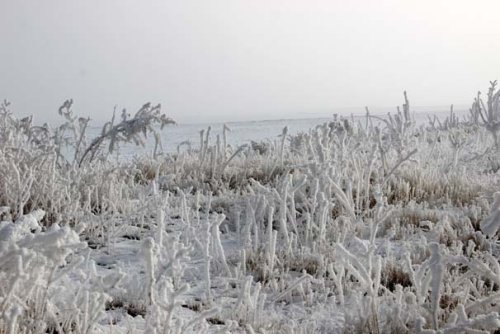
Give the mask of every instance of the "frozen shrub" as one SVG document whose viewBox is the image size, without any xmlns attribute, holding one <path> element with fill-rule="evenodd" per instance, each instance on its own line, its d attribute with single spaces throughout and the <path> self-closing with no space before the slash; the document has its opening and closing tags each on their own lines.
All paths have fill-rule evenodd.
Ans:
<svg viewBox="0 0 500 334">
<path fill-rule="evenodd" d="M 2 222 L 0 226 L 0 238 L 1 242 L 0 253 L 0 315 L 0 329 L 9 333 L 25 332 L 36 333 L 53 330 L 60 331 L 67 331 L 71 328 L 81 333 L 91 331 L 95 324 L 102 315 L 106 295 L 91 287 L 80 290 L 67 286 L 61 289 L 58 284 L 66 284 L 69 276 L 75 273 L 80 269 L 84 259 L 76 255 L 77 251 L 84 248 L 85 244 L 80 242 L 78 235 L 67 227 L 61 227 L 54 225 L 45 232 L 41 232 L 40 221 L 44 215 L 43 211 L 39 210 L 22 217 L 15 222 Z M 83 277 L 91 275 L 82 273 Z M 59 293 L 53 294 L 57 288 Z"/>
<path fill-rule="evenodd" d="M 106 141 L 109 142 L 107 152 L 112 153 L 120 142 L 132 142 L 137 145 L 144 145 L 144 140 L 142 136 L 146 137 L 148 132 L 156 133 L 154 126 L 156 124 L 160 125 L 160 129 L 163 129 L 165 125 L 175 123 L 172 119 L 168 118 L 160 112 L 161 106 L 160 104 L 153 106 L 147 102 L 131 119 L 125 110 L 122 111 L 121 122 L 115 124 L 115 113 L 112 120 L 104 125 L 101 134 L 92 141 L 79 158 L 79 165 L 81 166 L 88 156 L 88 161 L 92 161 L 97 155 Z M 153 155 L 156 156 L 158 145 L 160 145 L 158 138 L 155 147 L 155 151 Z"/>
<path fill-rule="evenodd" d="M 479 92 L 475 99 L 470 110 L 471 118 L 472 122 L 477 124 L 479 120 L 481 120 L 481 124 L 490 132 L 494 140 L 494 143 L 497 150 L 499 149 L 500 145 L 498 137 L 498 133 L 500 130 L 500 92 L 497 88 L 497 81 L 490 81 L 490 87 L 488 91 L 486 105 L 481 98 Z"/>
</svg>

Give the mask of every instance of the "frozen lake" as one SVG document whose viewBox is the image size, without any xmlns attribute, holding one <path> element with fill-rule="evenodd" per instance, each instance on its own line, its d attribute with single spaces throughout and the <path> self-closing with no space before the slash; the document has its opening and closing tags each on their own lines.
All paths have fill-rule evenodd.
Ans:
<svg viewBox="0 0 500 334">
<path fill-rule="evenodd" d="M 206 135 L 206 131 L 210 126 L 210 142 L 215 143 L 218 134 L 222 138 L 222 134 L 224 123 L 230 130 L 227 135 L 228 144 L 235 147 L 255 141 L 274 141 L 282 132 L 284 127 L 287 126 L 289 135 L 305 132 L 316 126 L 333 120 L 333 115 L 329 118 L 289 119 L 235 122 L 229 122 L 225 123 L 221 122 L 192 124 L 184 124 L 168 125 L 161 133 L 162 144 L 164 152 L 169 153 L 176 152 L 181 143 L 189 143 L 193 149 L 197 149 L 200 145 L 200 132 L 204 130 L 204 138 Z M 448 115 L 449 111 L 440 109 L 442 110 L 415 112 L 414 116 L 417 124 L 419 125 L 428 123 L 428 115 L 435 115 L 442 120 Z M 120 154 L 124 157 L 129 157 L 144 150 L 142 150 L 134 145 L 126 145 L 120 150 Z M 350 116 L 341 115 L 343 117 L 351 119 L 364 121 L 366 117 L 362 115 Z M 146 145 L 146 150 L 152 151 L 154 146 L 154 140 L 150 137 Z M 92 137 L 96 135 L 100 132 L 101 128 L 97 127 L 92 127 L 89 132 Z M 184 144 L 179 149 L 186 150 L 189 146 Z M 458 114 L 464 114 L 459 111 Z"/>
</svg>

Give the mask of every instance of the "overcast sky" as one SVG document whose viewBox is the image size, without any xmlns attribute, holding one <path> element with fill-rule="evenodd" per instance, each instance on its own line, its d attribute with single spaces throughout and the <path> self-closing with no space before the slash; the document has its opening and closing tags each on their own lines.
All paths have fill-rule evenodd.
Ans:
<svg viewBox="0 0 500 334">
<path fill-rule="evenodd" d="M 0 0 L 0 98 L 11 100 L 13 111 L 19 115 L 34 114 L 38 120 L 57 120 L 57 108 L 65 99 L 74 98 L 74 112 L 101 121 L 109 118 L 115 105 L 133 112 L 147 101 L 162 103 L 164 111 L 180 122 L 215 121 L 329 116 L 332 111 L 344 110 L 361 113 L 365 105 L 373 107 L 395 106 L 401 103 L 403 89 L 407 90 L 414 105 L 428 106 L 470 103 L 477 90 L 487 90 L 489 80 L 500 78 L 500 1 L 436 0 L 358 1 L 280 0 L 198 0 Z"/>
</svg>

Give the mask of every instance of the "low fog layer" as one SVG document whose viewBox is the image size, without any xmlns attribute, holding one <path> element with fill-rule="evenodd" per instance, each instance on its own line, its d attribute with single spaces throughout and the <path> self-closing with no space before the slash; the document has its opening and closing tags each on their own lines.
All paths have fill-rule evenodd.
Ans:
<svg viewBox="0 0 500 334">
<path fill-rule="evenodd" d="M 73 98 L 75 111 L 99 121 L 109 119 L 115 105 L 134 111 L 145 102 L 161 102 L 171 117 L 181 122 L 216 121 L 317 117 L 329 116 L 332 112 L 362 112 L 365 105 L 376 108 L 391 107 L 401 103 L 402 90 L 408 90 L 414 105 L 431 106 L 469 103 L 478 89 L 486 91 L 489 81 L 500 77 L 500 65 L 497 23 L 500 4 L 496 1 L 478 1 L 473 5 L 467 1 L 288 1 L 172 1 L 158 0 L 142 1 L 120 0 L 98 1 L 24 1 L 6 0 L 1 2 L 0 39 L 0 98 L 11 100 L 13 110 L 19 115 L 34 114 L 39 119 L 54 121 L 57 117 L 57 108 L 65 99 Z"/>
</svg>

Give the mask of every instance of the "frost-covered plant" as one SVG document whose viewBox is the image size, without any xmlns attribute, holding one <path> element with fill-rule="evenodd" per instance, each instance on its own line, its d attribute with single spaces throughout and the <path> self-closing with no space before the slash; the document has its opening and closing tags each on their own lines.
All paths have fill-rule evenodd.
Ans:
<svg viewBox="0 0 500 334">
<path fill-rule="evenodd" d="M 458 116 L 454 110 L 454 106 L 452 105 L 451 104 L 449 115 L 442 121 L 435 115 L 432 116 L 432 117 L 428 115 L 429 124 L 433 130 L 439 130 L 446 131 L 455 128 L 459 126 L 461 122 Z M 477 121 L 472 121 L 471 124 L 478 125 Z"/>
<path fill-rule="evenodd" d="M 41 210 L 37 210 L 20 218 L 14 222 L 4 221 L 0 223 L 0 291 L 0 330 L 9 333 L 25 332 L 30 333 L 38 333 L 46 331 L 70 331 L 70 328 L 78 328 L 78 333 L 87 333 L 91 331 L 101 316 L 107 296 L 93 287 L 81 289 L 67 286 L 62 289 L 57 285 L 67 283 L 69 275 L 73 275 L 78 272 L 84 261 L 82 257 L 76 256 L 76 252 L 84 248 L 85 244 L 81 243 L 77 234 L 67 227 L 60 227 L 56 224 L 43 233 L 39 223 L 45 213 Z M 85 280 L 86 273 L 80 272 L 81 279 Z M 59 294 L 53 294 L 57 288 Z"/>
<path fill-rule="evenodd" d="M 121 122 L 115 124 L 115 112 L 112 120 L 104 125 L 101 134 L 92 141 L 79 158 L 79 165 L 80 167 L 87 157 L 90 162 L 95 158 L 105 141 L 109 141 L 107 153 L 113 153 L 117 145 L 121 142 L 132 142 L 138 145 L 144 145 L 144 140 L 142 136 L 146 137 L 148 132 L 156 133 L 153 125 L 158 124 L 162 130 L 166 124 L 174 124 L 175 122 L 160 111 L 161 107 L 160 104 L 153 106 L 149 102 L 137 111 L 134 117 L 130 118 L 125 109 L 122 111 Z M 155 147 L 155 156 L 156 154 L 156 147 L 160 144 L 158 141 L 158 136 L 154 136 L 157 140 Z"/>
<path fill-rule="evenodd" d="M 87 132 L 89 120 L 75 116 L 72 110 L 72 101 L 68 100 L 59 108 L 59 113 L 66 120 L 62 125 L 52 128 L 47 125 L 33 126 L 31 117 L 20 120 L 16 119 L 9 109 L 9 103 L 4 102 L 0 108 L 0 135 L 3 140 L 0 143 L 0 199 L 2 205 L 10 207 L 14 216 L 21 216 L 27 211 L 37 208 L 46 210 L 45 223 L 75 223 L 91 212 L 101 212 L 109 206 L 110 190 L 114 189 L 110 184 L 116 181 L 115 175 L 124 181 L 133 180 L 133 175 L 122 166 L 110 166 L 109 162 L 103 161 L 89 165 L 82 162 L 95 158 L 100 150 L 103 157 L 115 148 L 118 142 L 134 141 L 140 144 L 149 131 L 157 132 L 154 127 L 157 123 L 162 126 L 173 122 L 160 112 L 159 106 L 147 104 L 130 119 L 125 115 L 119 124 L 113 125 L 113 121 L 106 124 L 100 136 L 87 145 Z M 102 151 L 100 145 L 109 140 L 108 150 Z"/>
<path fill-rule="evenodd" d="M 393 146 L 394 144 L 397 151 L 400 156 L 403 154 L 403 150 L 408 143 L 412 134 L 412 131 L 415 126 L 415 121 L 411 113 L 409 100 L 406 91 L 404 93 L 404 102 L 401 110 L 399 106 L 397 108 L 397 113 L 394 115 L 388 112 L 387 119 L 385 118 L 370 115 L 367 108 L 367 117 L 371 117 L 377 119 L 381 121 L 385 124 L 388 131 L 387 135 L 390 136 L 390 141 Z"/>
<path fill-rule="evenodd" d="M 498 133 L 500 130 L 500 92 L 497 88 L 497 81 L 490 81 L 490 87 L 488 90 L 486 105 L 481 98 L 479 92 L 472 105 L 470 112 L 472 121 L 476 124 L 479 119 L 482 121 L 482 125 L 490 132 L 494 140 L 495 147 L 499 150 L 500 144 L 498 137 Z"/>
</svg>

